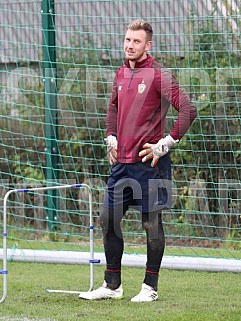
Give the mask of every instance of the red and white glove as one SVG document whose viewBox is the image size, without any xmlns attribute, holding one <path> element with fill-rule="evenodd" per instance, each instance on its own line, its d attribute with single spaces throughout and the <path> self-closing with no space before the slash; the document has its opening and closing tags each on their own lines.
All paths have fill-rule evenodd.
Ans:
<svg viewBox="0 0 241 321">
<path fill-rule="evenodd" d="M 160 157 L 161 157 L 168 153 L 168 152 L 174 144 L 178 142 L 180 140 L 175 140 L 169 135 L 164 138 L 160 139 L 156 144 L 153 144 L 147 143 L 143 145 L 143 150 L 139 152 L 139 157 L 143 157 L 142 160 L 142 162 L 146 162 L 148 160 L 153 158 L 151 165 L 153 168 L 158 162 Z"/>
<path fill-rule="evenodd" d="M 117 161 L 117 140 L 115 136 L 111 135 L 109 135 L 105 140 L 107 147 L 107 156 L 109 160 L 110 165 L 114 165 Z"/>
</svg>

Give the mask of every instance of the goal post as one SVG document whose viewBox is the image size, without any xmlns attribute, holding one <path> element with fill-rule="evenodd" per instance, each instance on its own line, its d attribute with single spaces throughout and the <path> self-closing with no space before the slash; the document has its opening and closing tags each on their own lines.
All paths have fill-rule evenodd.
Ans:
<svg viewBox="0 0 241 321">
<path fill-rule="evenodd" d="M 61 185 L 42 187 L 30 188 L 20 189 L 16 189 L 10 190 L 5 194 L 3 204 L 3 235 L 2 233 L 3 239 L 3 268 L 0 272 L 3 277 L 3 293 L 0 302 L 1 303 L 5 301 L 7 296 L 7 278 L 8 274 L 7 263 L 8 259 L 7 250 L 7 235 L 8 237 L 7 228 L 8 203 L 10 195 L 14 193 L 25 193 L 43 191 L 53 190 L 68 189 L 82 188 L 87 189 L 88 193 L 89 211 L 89 254 L 90 276 L 90 280 L 89 291 L 93 290 L 94 280 L 94 263 L 100 263 L 100 260 L 94 259 L 94 230 L 92 210 L 92 192 L 90 186 L 86 184 L 75 184 L 73 185 Z M 49 292 L 72 293 L 72 294 L 81 293 L 77 291 L 58 290 L 54 290 L 48 289 L 45 291 Z"/>
</svg>

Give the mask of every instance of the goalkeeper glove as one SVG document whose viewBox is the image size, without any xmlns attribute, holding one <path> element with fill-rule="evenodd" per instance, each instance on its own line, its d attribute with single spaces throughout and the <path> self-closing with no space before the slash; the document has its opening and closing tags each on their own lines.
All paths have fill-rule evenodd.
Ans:
<svg viewBox="0 0 241 321">
<path fill-rule="evenodd" d="M 168 152 L 174 144 L 178 142 L 180 140 L 175 140 L 169 135 L 164 138 L 160 139 L 156 144 L 153 144 L 147 143 L 143 145 L 143 149 L 144 150 L 140 151 L 139 156 L 142 157 L 142 162 L 145 162 L 150 159 L 153 158 L 151 165 L 153 168 L 158 162 L 160 157 L 161 157 L 168 153 Z"/>
<path fill-rule="evenodd" d="M 107 147 L 107 156 L 109 160 L 110 165 L 114 165 L 117 161 L 117 140 L 115 136 L 111 135 L 109 135 L 105 140 Z"/>
</svg>

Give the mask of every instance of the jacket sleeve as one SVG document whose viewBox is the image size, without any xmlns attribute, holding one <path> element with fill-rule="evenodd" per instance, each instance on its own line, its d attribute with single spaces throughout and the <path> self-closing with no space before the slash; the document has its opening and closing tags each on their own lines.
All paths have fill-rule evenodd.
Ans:
<svg viewBox="0 0 241 321">
<path fill-rule="evenodd" d="M 112 91 L 107 110 L 106 123 L 106 136 L 113 135 L 117 137 L 117 123 L 118 103 L 118 97 L 117 78 L 117 74 L 114 79 L 113 84 Z"/>
<path fill-rule="evenodd" d="M 165 71 L 161 73 L 160 81 L 161 95 L 165 97 L 165 98 L 178 112 L 178 116 L 175 122 L 173 127 L 170 132 L 170 135 L 176 140 L 180 140 L 185 134 L 188 130 L 197 115 L 197 111 L 195 106 L 188 96 L 179 85 L 176 79 L 169 71 L 165 70 Z"/>
</svg>

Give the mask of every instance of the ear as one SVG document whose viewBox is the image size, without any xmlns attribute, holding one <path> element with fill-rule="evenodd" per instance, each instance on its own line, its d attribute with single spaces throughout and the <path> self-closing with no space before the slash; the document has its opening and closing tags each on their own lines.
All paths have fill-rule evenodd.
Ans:
<svg viewBox="0 0 241 321">
<path fill-rule="evenodd" d="M 152 41 L 148 41 L 146 45 L 145 51 L 146 49 L 146 51 L 150 50 L 150 49 L 152 45 Z"/>
</svg>

